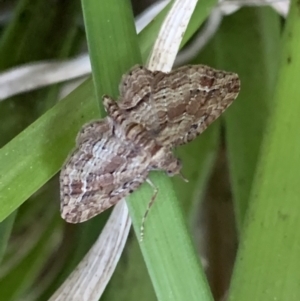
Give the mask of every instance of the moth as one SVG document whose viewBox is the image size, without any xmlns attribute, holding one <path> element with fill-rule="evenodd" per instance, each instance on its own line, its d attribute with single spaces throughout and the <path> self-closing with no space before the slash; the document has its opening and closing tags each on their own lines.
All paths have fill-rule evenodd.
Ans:
<svg viewBox="0 0 300 301">
<path fill-rule="evenodd" d="M 168 176 L 180 175 L 181 163 L 173 154 L 173 149 L 194 139 L 200 134 L 217 118 L 222 114 L 238 95 L 240 88 L 240 81 L 237 74 L 218 70 L 202 65 L 190 65 L 178 68 L 168 73 L 157 71 L 151 71 L 142 66 L 134 66 L 128 73 L 123 76 L 119 87 L 120 95 L 117 102 L 108 96 L 103 96 L 103 103 L 108 116 L 102 120 L 94 121 L 83 126 L 76 139 L 76 147 L 63 165 L 60 176 L 61 198 L 61 212 L 62 218 L 71 223 L 84 222 L 107 209 L 136 190 L 146 180 L 154 189 L 154 194 L 148 208 L 153 202 L 158 191 L 148 178 L 149 172 L 153 170 L 161 170 L 166 172 Z M 142 224 L 148 212 L 147 208 Z"/>
</svg>

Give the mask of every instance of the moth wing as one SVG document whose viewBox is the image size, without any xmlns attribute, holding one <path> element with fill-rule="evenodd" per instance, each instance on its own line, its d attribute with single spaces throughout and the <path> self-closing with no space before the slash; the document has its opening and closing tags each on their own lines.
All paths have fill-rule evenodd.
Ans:
<svg viewBox="0 0 300 301">
<path fill-rule="evenodd" d="M 79 145 L 68 158 L 61 171 L 60 177 L 61 193 L 61 212 L 62 218 L 71 223 L 77 223 L 85 221 L 104 211 L 115 204 L 121 199 L 125 197 L 133 191 L 144 182 L 148 175 L 148 171 L 140 161 L 144 161 L 144 154 L 136 151 L 129 142 L 123 141 L 121 137 L 123 134 L 118 135 L 119 129 L 115 127 L 111 119 L 108 117 L 100 122 L 94 122 L 92 129 L 88 128 L 79 134 L 78 139 Z M 93 131 L 99 134 L 98 139 L 93 135 Z M 86 134 L 91 130 L 90 135 Z"/>
<path fill-rule="evenodd" d="M 94 139 L 98 139 L 99 140 L 103 138 L 103 139 L 107 139 L 112 135 L 112 131 L 113 127 L 111 121 L 111 120 L 106 117 L 105 119 L 93 121 L 86 124 L 82 127 L 77 135 L 76 140 L 76 145 L 78 146 L 88 140 Z"/>
<path fill-rule="evenodd" d="M 152 91 L 151 85 L 153 78 L 153 73 L 144 67 L 139 65 L 135 65 L 131 70 L 122 77 L 119 87 L 120 95 L 120 100 L 119 105 L 121 109 L 129 109 L 134 107 L 140 102 L 146 99 L 148 99 Z"/>
<path fill-rule="evenodd" d="M 212 122 L 222 114 L 238 95 L 240 88 L 240 82 L 237 74 L 218 70 L 202 65 L 190 65 L 176 69 L 169 73 L 157 71 L 153 72 L 139 66 L 134 67 L 131 72 L 124 76 L 121 85 L 121 98 L 118 106 L 126 112 L 128 120 L 142 124 L 150 134 L 160 145 L 172 147 L 187 143 L 203 132 Z"/>
<path fill-rule="evenodd" d="M 153 100 L 158 118 L 159 126 L 159 130 L 158 134 L 155 138 L 159 144 L 172 147 L 186 143 L 194 139 L 200 134 L 217 118 L 222 114 L 238 95 L 240 88 L 240 81 L 237 74 L 218 70 L 202 65 L 191 65 L 181 67 L 169 73 L 164 73 L 158 71 L 154 72 L 153 89 Z"/>
<path fill-rule="evenodd" d="M 153 81 L 154 77 L 153 72 L 149 70 L 142 66 L 137 65 L 132 68 L 128 73 L 123 76 L 119 87 L 120 91 L 120 98 L 118 103 L 118 107 L 123 111 L 123 113 L 127 120 L 134 123 L 139 123 L 149 131 L 154 132 L 159 131 L 159 124 L 157 115 L 155 109 L 155 105 L 153 102 Z"/>
</svg>

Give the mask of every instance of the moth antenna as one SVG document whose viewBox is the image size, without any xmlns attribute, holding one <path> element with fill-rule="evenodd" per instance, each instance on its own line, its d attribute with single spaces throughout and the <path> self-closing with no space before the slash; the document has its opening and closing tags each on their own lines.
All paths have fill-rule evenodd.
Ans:
<svg viewBox="0 0 300 301">
<path fill-rule="evenodd" d="M 185 182 L 188 183 L 189 181 L 181 172 L 178 174 L 181 179 Z"/>
<path fill-rule="evenodd" d="M 140 242 L 142 242 L 144 237 L 144 233 L 145 223 L 147 216 L 155 200 L 158 193 L 158 189 L 152 182 L 148 177 L 146 180 L 146 181 L 153 189 L 154 192 L 149 203 L 148 204 L 147 208 L 142 219 L 142 221 L 140 229 Z"/>
</svg>

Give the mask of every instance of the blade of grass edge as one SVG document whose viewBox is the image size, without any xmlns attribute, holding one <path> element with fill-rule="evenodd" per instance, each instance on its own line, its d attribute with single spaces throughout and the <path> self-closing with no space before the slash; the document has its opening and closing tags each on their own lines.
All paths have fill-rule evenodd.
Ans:
<svg viewBox="0 0 300 301">
<path fill-rule="evenodd" d="M 156 201 L 156 203 L 165 201 L 151 210 L 156 210 L 156 215 L 152 214 L 147 220 L 148 233 L 146 227 L 145 232 L 146 239 L 141 243 L 141 249 L 156 293 L 159 300 L 197 300 L 200 296 L 206 300 L 211 300 L 211 294 L 203 271 L 199 266 L 199 259 L 192 245 L 182 213 L 171 181 L 166 178 L 162 173 L 154 173 L 150 177 L 159 191 Z M 147 65 L 150 70 L 157 70 L 170 71 L 172 67 L 184 33 L 189 22 L 196 5 L 197 1 L 175 1 L 163 23 L 155 43 Z M 135 230 L 139 235 L 142 217 L 145 212 L 146 205 L 149 201 L 150 194 L 147 198 L 141 198 L 142 200 L 134 206 L 129 201 L 128 205 L 134 217 L 133 220 Z M 147 189 L 154 190 L 148 186 L 143 185 L 140 190 L 140 194 L 132 195 L 131 199 L 136 199 L 144 194 L 147 195 Z M 186 281 L 181 281 L 179 276 L 180 272 Z"/>
<path fill-rule="evenodd" d="M 16 211 L 12 213 L 7 218 L 0 223 L 0 262 L 1 262 L 8 242 L 15 219 L 17 213 Z"/>
<path fill-rule="evenodd" d="M 241 91 L 239 97 L 224 116 L 227 153 L 233 192 L 237 229 L 240 234 L 248 204 L 252 184 L 267 118 L 272 107 L 272 98 L 274 93 L 275 77 L 278 65 L 278 49 L 280 45 L 280 18 L 277 13 L 270 8 L 245 8 L 232 15 L 225 18 L 219 31 L 214 39 L 215 49 L 218 59 L 218 63 L 221 68 L 237 72 L 241 80 Z"/>
<path fill-rule="evenodd" d="M 299 272 L 300 234 L 298 230 L 300 226 L 299 213 L 300 209 L 299 194 L 300 196 L 299 173 L 300 159 L 299 120 L 300 103 L 298 97 L 300 93 L 299 79 L 300 61 L 300 42 L 298 38 L 300 34 L 299 2 L 295 0 L 291 4 L 290 12 L 285 27 L 282 43 L 282 51 L 280 57 L 279 70 L 272 111 L 269 118 L 256 173 L 254 180 L 254 184 L 244 226 L 243 234 L 236 262 L 230 291 L 229 300 L 286 300 L 295 301 L 300 299 L 300 276 Z"/>
</svg>

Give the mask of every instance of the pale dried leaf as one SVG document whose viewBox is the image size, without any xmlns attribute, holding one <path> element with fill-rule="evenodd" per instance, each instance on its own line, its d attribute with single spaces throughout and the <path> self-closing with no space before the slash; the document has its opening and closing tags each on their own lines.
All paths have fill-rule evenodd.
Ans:
<svg viewBox="0 0 300 301">
<path fill-rule="evenodd" d="M 91 73 L 91 67 L 88 53 L 87 53 L 70 60 L 60 61 L 52 61 L 36 62 L 18 66 L 0 73 L 0 101 L 15 95 L 50 85 L 61 82 L 85 76 Z M 153 4 L 148 11 L 137 17 L 136 26 L 136 30 L 138 33 L 157 16 L 163 8 L 167 5 L 169 1 L 164 1 Z"/>
<path fill-rule="evenodd" d="M 91 73 L 91 69 L 88 54 L 84 54 L 81 56 L 68 61 L 58 62 L 38 62 L 16 67 L 12 69 L 0 73 L 0 101 L 12 96 L 29 91 L 57 83 L 84 76 Z M 218 7 L 223 15 L 228 15 L 233 13 L 244 6 L 271 6 L 282 16 L 286 17 L 288 12 L 290 1 L 286 0 L 245 0 L 241 1 L 225 0 L 219 2 Z M 152 6 L 149 11 L 139 17 L 136 26 L 137 32 L 140 32 L 165 6 L 169 1 L 165 0 L 157 3 Z M 191 50 L 186 49 L 183 57 L 179 57 L 177 65 L 181 64 L 196 53 L 203 47 L 203 42 L 209 41 L 208 33 L 213 33 L 216 27 L 214 27 L 216 23 L 211 23 L 211 28 L 207 28 L 203 33 L 203 37 L 199 36 L 199 46 L 196 42 L 191 45 Z M 172 62 L 171 56 L 175 54 L 169 55 Z M 173 52 L 177 53 L 177 50 Z M 167 69 L 163 71 L 169 71 Z"/>
<path fill-rule="evenodd" d="M 158 36 L 155 43 L 147 65 L 149 70 L 159 70 L 165 72 L 169 72 L 172 68 L 173 65 L 180 46 L 181 41 L 190 19 L 193 12 L 197 3 L 197 0 L 181 0 L 175 2 L 171 9 L 169 13 L 166 17 L 161 28 Z"/>
<path fill-rule="evenodd" d="M 120 201 L 115 207 L 101 234 L 93 246 L 76 268 L 62 285 L 48 301 L 63 301 L 67 300 L 78 301 L 97 301 L 102 294 L 114 271 L 125 245 L 131 224 L 126 204 L 124 201 Z"/>
</svg>

